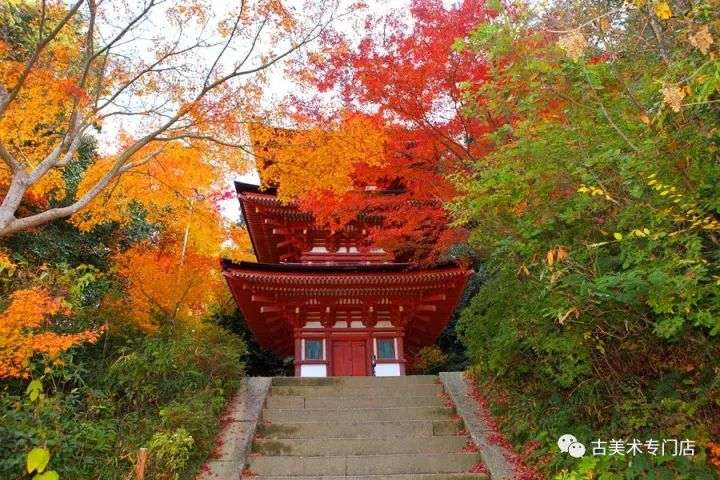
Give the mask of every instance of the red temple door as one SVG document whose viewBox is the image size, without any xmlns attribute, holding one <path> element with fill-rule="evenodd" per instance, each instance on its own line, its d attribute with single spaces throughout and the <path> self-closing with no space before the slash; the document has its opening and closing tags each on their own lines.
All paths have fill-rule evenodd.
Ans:
<svg viewBox="0 0 720 480">
<path fill-rule="evenodd" d="M 333 376 L 367 376 L 367 366 L 366 341 L 339 341 L 337 340 L 332 343 Z"/>
</svg>

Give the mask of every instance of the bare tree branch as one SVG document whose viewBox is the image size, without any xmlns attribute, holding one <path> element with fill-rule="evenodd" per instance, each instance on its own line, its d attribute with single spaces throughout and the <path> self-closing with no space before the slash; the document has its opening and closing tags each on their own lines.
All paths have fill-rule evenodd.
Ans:
<svg viewBox="0 0 720 480">
<path fill-rule="evenodd" d="M 203 86 L 207 87 L 209 81 L 217 65 L 225 53 L 236 33 L 240 22 L 242 17 L 243 12 L 244 2 L 236 18 L 231 31 L 229 35 L 227 40 L 223 46 L 221 50 L 216 57 L 207 74 L 204 81 Z"/>
</svg>

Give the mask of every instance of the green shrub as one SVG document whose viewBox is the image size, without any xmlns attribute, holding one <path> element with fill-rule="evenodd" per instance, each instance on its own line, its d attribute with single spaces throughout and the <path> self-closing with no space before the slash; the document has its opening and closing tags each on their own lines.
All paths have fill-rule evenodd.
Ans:
<svg viewBox="0 0 720 480">
<path fill-rule="evenodd" d="M 414 374 L 436 374 L 443 370 L 448 361 L 448 355 L 441 350 L 438 346 L 433 345 L 421 348 L 412 360 L 410 367 L 410 372 Z"/>
<path fill-rule="evenodd" d="M 117 406 L 128 411 L 139 411 L 149 408 L 154 408 L 174 400 L 184 392 L 199 390 L 208 386 L 220 386 L 229 379 L 238 378 L 223 388 L 230 388 L 237 386 L 242 370 L 242 358 L 244 348 L 240 340 L 218 327 L 208 324 L 201 324 L 194 330 L 182 331 L 173 336 L 168 332 L 149 337 L 140 344 L 124 348 L 119 357 L 109 368 L 105 381 L 106 389 L 117 397 Z"/>
<path fill-rule="evenodd" d="M 51 467 L 60 474 L 61 479 L 87 479 L 120 480 L 126 478 L 139 448 L 149 447 L 151 466 L 147 479 L 193 478 L 195 469 L 211 453 L 213 440 L 219 425 L 218 416 L 229 397 L 238 387 L 243 374 L 244 344 L 238 337 L 212 323 L 200 323 L 192 328 L 181 329 L 173 335 L 168 332 L 147 335 L 124 328 L 122 336 L 111 336 L 104 346 L 94 345 L 76 348 L 64 357 L 64 365 L 48 369 L 38 364 L 37 378 L 43 377 L 46 396 L 34 404 L 25 397 L 22 382 L 5 382 L 0 391 L 0 479 L 21 479 L 26 455 L 35 446 L 46 445 L 52 456 Z"/>
<path fill-rule="evenodd" d="M 171 479 L 175 480 L 179 478 L 179 474 L 185 469 L 188 464 L 194 444 L 193 438 L 184 428 L 179 428 L 171 433 L 163 432 L 159 432 L 153 435 L 148 444 L 151 459 L 152 471 L 155 472 L 158 479 Z"/>
<path fill-rule="evenodd" d="M 547 477 L 616 479 L 695 479 L 716 477 L 706 455 L 720 427 L 720 287 L 720 252 L 717 232 L 720 213 L 719 113 L 715 101 L 706 103 L 710 91 L 716 97 L 717 76 L 698 74 L 705 68 L 716 73 L 718 63 L 680 41 L 694 22 L 717 21 L 717 10 L 700 1 L 677 15 L 684 20 L 663 24 L 671 59 L 669 65 L 651 48 L 639 48 L 638 39 L 648 22 L 648 11 L 630 8 L 605 32 L 578 28 L 588 39 L 585 56 L 573 60 L 547 36 L 547 18 L 526 14 L 505 16 L 479 28 L 464 44 L 489 60 L 488 79 L 467 94 L 468 115 L 477 120 L 498 119 L 499 128 L 477 142 L 487 142 L 488 151 L 469 165 L 470 172 L 456 177 L 463 196 L 450 206 L 459 222 L 470 230 L 470 243 L 482 257 L 489 276 L 462 316 L 457 328 L 474 366 L 473 371 L 510 441 L 520 450 L 535 446 L 526 455 Z M 678 438 L 696 440 L 698 447 L 695 457 L 667 457 L 654 461 L 644 456 L 579 461 L 559 454 L 555 441 L 565 432 L 584 439 Z M 663 104 L 662 86 L 680 84 L 695 76 L 681 113 Z M 590 0 L 575 5 L 572 25 L 583 25 L 587 12 L 607 12 L 609 4 Z M 566 4 L 556 4 L 559 24 L 568 10 Z M 591 41 L 597 34 L 613 41 Z"/>
</svg>

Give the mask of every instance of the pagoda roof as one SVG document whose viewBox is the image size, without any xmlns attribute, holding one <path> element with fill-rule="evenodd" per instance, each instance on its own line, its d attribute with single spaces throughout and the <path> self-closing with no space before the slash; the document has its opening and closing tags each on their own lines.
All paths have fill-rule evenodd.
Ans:
<svg viewBox="0 0 720 480">
<path fill-rule="evenodd" d="M 234 182 L 243 217 L 258 262 L 263 263 L 331 262 L 338 263 L 386 263 L 392 261 L 393 257 L 381 249 L 373 247 L 367 239 L 369 228 L 378 225 L 382 222 L 381 218 L 360 215 L 357 220 L 337 230 L 330 231 L 327 227 L 318 226 L 312 213 L 300 210 L 295 202 L 284 202 L 276 196 L 278 189 L 239 182 Z M 313 250 L 316 246 L 321 250 Z"/>
<path fill-rule="evenodd" d="M 293 242 L 293 235 L 292 228 L 310 229 L 314 223 L 312 215 L 300 212 L 294 205 L 285 205 L 276 197 L 277 189 L 272 187 L 264 188 L 256 185 L 239 182 L 235 182 L 235 187 L 237 192 L 243 219 L 247 229 L 255 255 L 259 262 L 270 263 L 278 263 L 297 256 L 298 252 Z M 289 218 L 292 222 L 292 227 L 288 228 L 280 223 L 286 223 Z M 274 224 L 269 223 L 274 220 Z"/>
<path fill-rule="evenodd" d="M 257 193 L 270 195 L 275 196 L 277 192 L 277 188 L 273 186 L 263 187 L 259 185 L 251 184 L 239 181 L 235 181 L 234 183 L 237 194 L 246 193 Z"/>
<path fill-rule="evenodd" d="M 363 309 L 372 306 L 380 315 L 381 310 L 394 324 L 404 326 L 408 351 L 413 352 L 424 346 L 433 344 L 449 320 L 472 271 L 457 265 L 442 265 L 421 269 L 415 265 L 398 263 L 342 265 L 269 264 L 223 260 L 223 273 L 233 294 L 245 317 L 248 326 L 261 345 L 282 355 L 292 355 L 292 329 L 302 327 L 299 319 L 321 314 L 324 310 Z"/>
<path fill-rule="evenodd" d="M 359 272 L 377 272 L 410 271 L 417 268 L 416 264 L 397 262 L 373 263 L 359 263 L 355 262 L 341 263 L 336 262 L 328 263 L 269 263 L 249 262 L 245 261 L 235 262 L 229 259 L 223 258 L 221 264 L 223 271 L 231 269 L 271 272 L 286 272 L 290 273 L 297 272 L 336 273 Z M 442 268 L 438 266 L 436 268 Z"/>
</svg>

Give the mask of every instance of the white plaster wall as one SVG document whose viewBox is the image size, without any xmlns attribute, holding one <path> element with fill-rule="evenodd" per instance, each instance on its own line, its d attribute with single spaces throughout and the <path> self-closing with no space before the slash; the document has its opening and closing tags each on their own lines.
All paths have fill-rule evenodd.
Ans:
<svg viewBox="0 0 720 480">
<path fill-rule="evenodd" d="M 400 369 L 400 363 L 382 363 L 375 366 L 375 375 L 379 377 L 384 376 L 401 376 Z"/>
<path fill-rule="evenodd" d="M 306 365 L 304 364 L 300 366 L 300 377 L 326 377 L 327 375 L 326 365 Z"/>
</svg>

